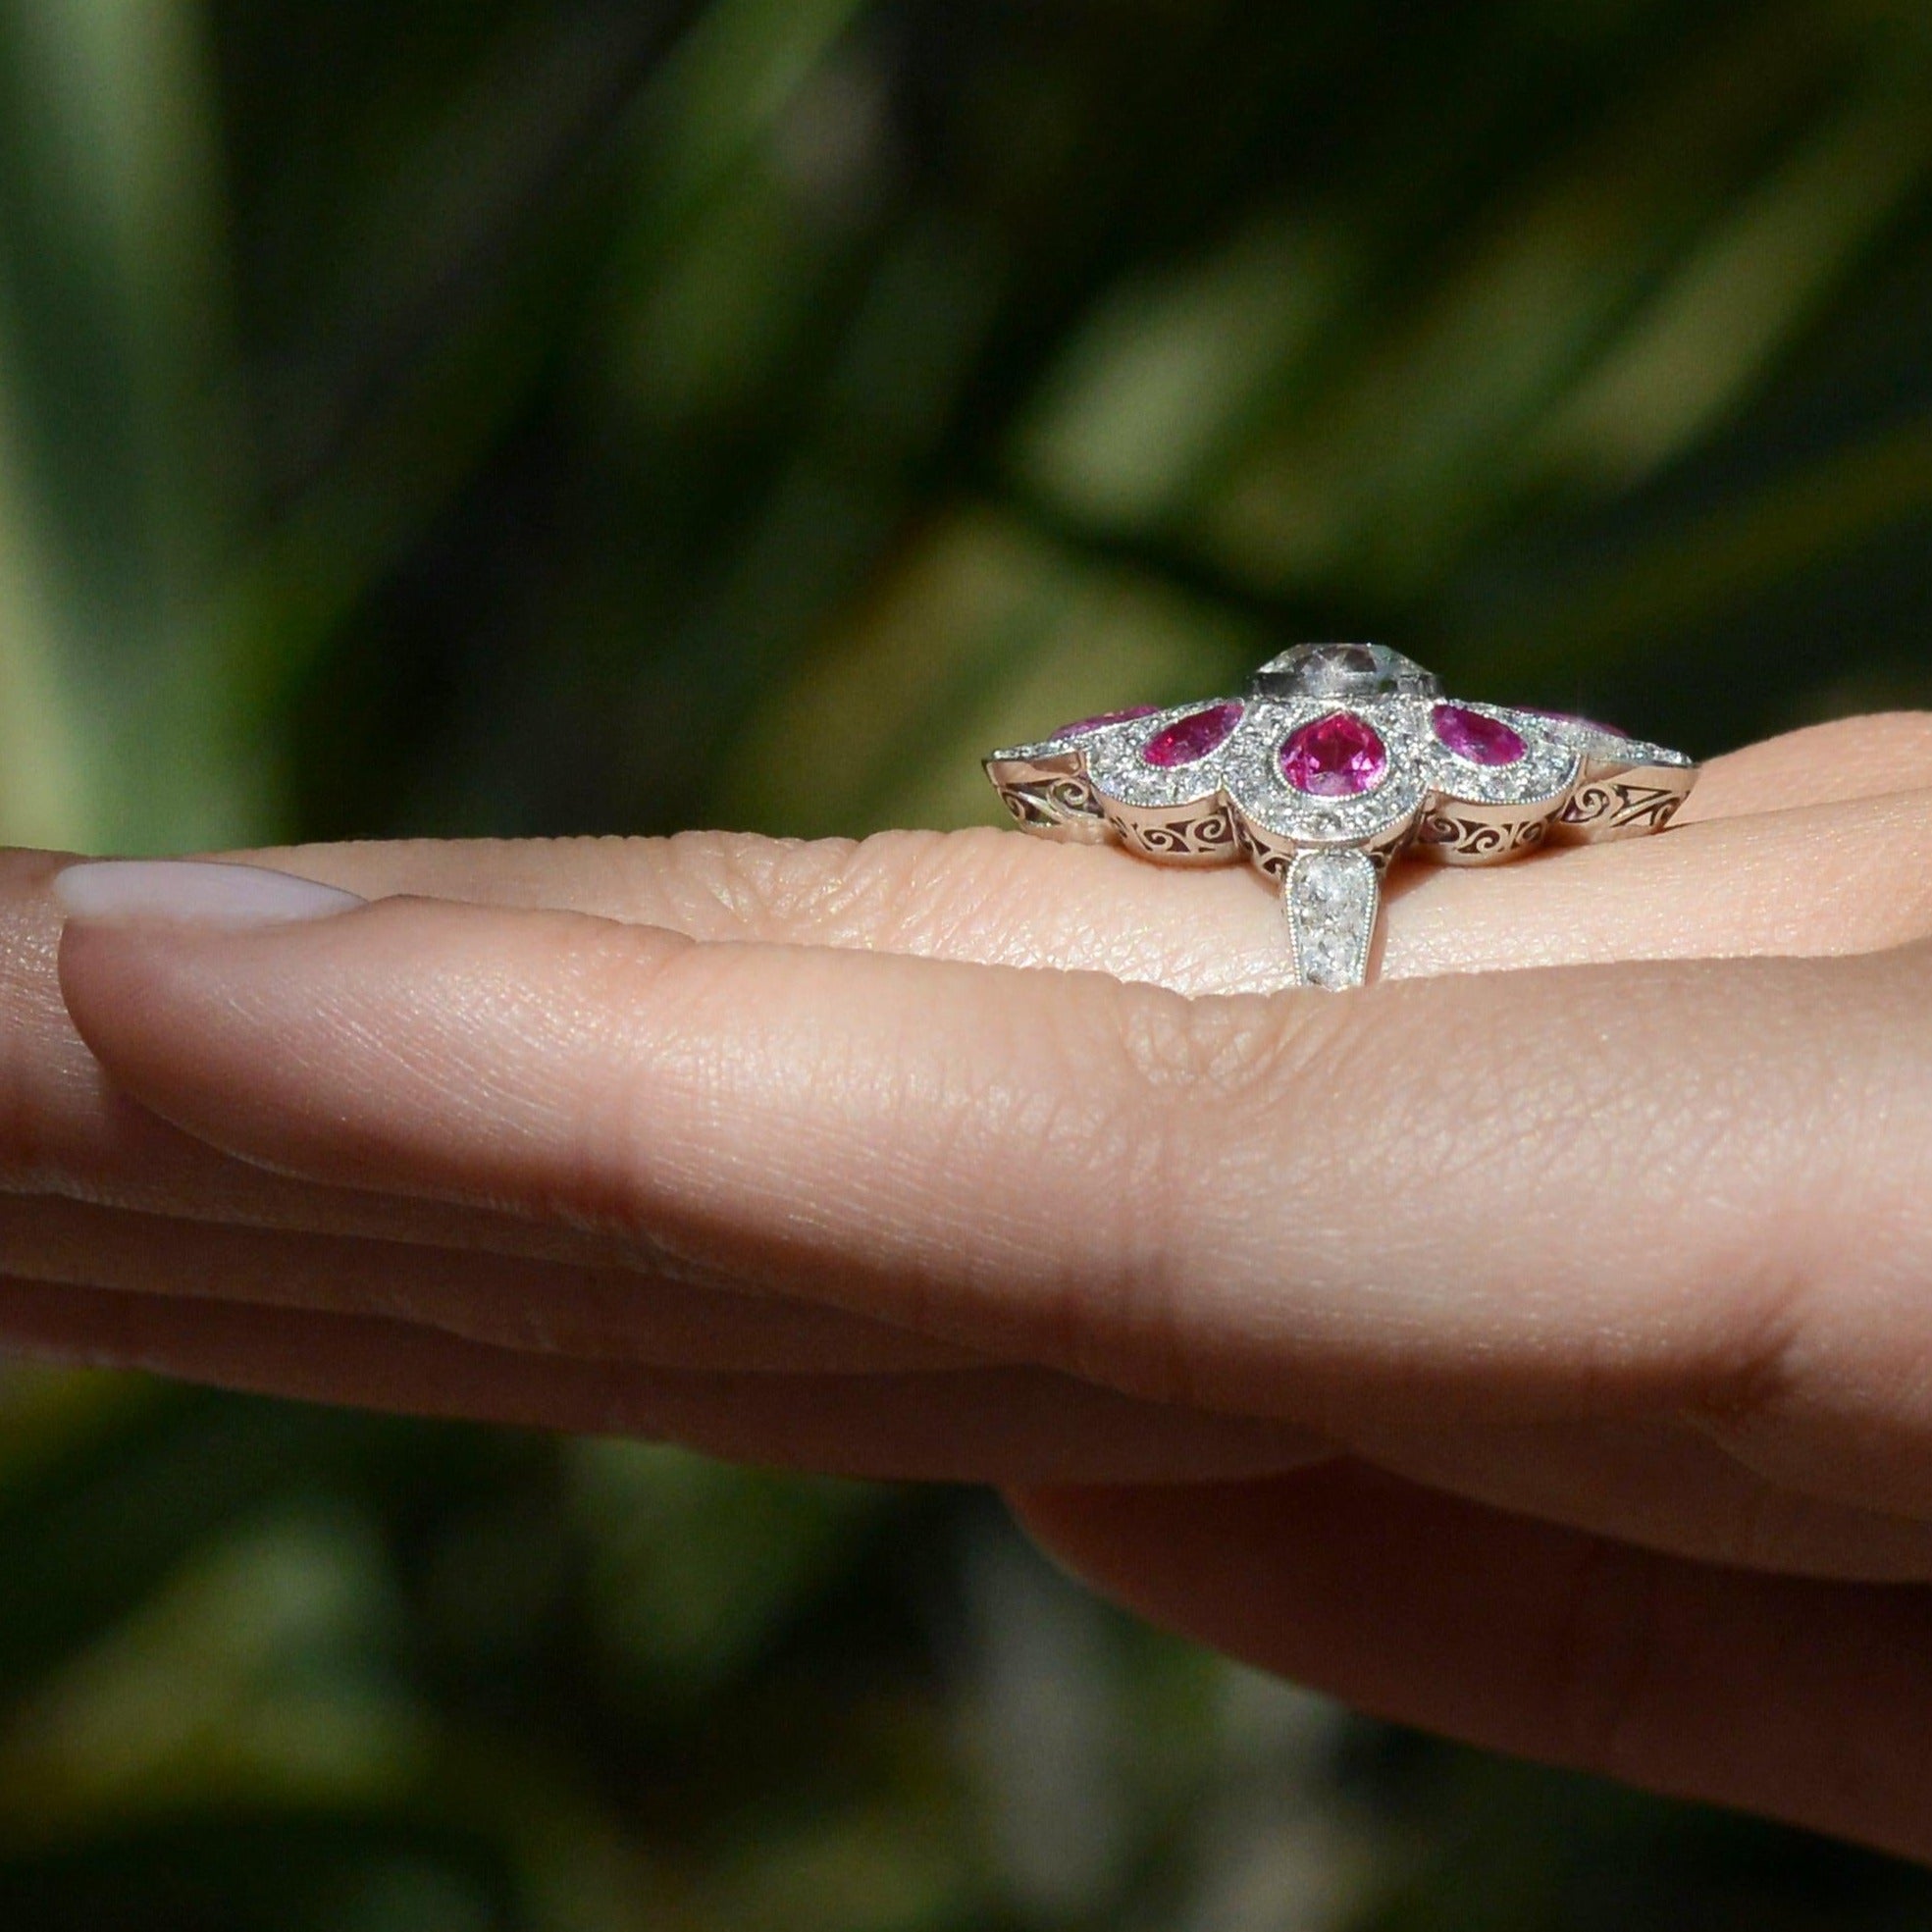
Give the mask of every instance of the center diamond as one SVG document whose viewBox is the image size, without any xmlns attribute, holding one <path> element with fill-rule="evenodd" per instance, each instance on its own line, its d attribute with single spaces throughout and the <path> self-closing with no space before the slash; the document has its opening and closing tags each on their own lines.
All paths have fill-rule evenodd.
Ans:
<svg viewBox="0 0 1932 1932">
<path fill-rule="evenodd" d="M 1343 700 L 1362 700 L 1388 695 L 1440 696 L 1439 681 L 1412 660 L 1386 647 L 1368 644 L 1326 643 L 1299 645 L 1270 660 L 1255 673 L 1251 688 L 1253 696 L 1282 700 L 1307 697 Z"/>
</svg>

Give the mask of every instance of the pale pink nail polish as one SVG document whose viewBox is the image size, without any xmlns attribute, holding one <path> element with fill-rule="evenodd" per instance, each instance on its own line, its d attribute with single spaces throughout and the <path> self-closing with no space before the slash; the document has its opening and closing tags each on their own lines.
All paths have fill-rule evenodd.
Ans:
<svg viewBox="0 0 1932 1932">
<path fill-rule="evenodd" d="M 272 869 L 212 862 L 171 861 L 111 861 L 78 863 L 60 872 L 51 883 L 54 898 L 71 919 L 94 923 L 165 923 L 208 928 L 242 929 L 318 920 L 353 910 L 368 903 L 353 893 Z"/>
</svg>

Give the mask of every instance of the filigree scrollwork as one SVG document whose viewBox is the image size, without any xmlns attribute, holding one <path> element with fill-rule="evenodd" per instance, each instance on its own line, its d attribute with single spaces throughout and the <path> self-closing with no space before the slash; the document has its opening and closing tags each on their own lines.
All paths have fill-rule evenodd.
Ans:
<svg viewBox="0 0 1932 1932">
<path fill-rule="evenodd" d="M 1158 822 L 1135 822 L 1130 833 L 1133 844 L 1155 858 L 1210 859 L 1227 857 L 1234 848 L 1234 831 L 1226 809 Z"/>
<path fill-rule="evenodd" d="M 1101 815 L 1090 786 L 1082 779 L 1064 778 L 1040 783 L 1011 783 L 1001 787 L 1001 795 L 1016 821 L 1024 829 L 1055 827 L 1070 817 L 1098 819 Z"/>
<path fill-rule="evenodd" d="M 1667 825 L 1685 800 L 1684 786 L 1661 786 L 1623 780 L 1593 780 L 1579 787 L 1562 816 L 1563 826 L 1624 832 L 1660 830 Z"/>
<path fill-rule="evenodd" d="M 1118 842 L 1162 863 L 1207 865 L 1241 858 L 1287 888 L 1295 984 L 1337 987 L 1361 983 L 1370 968 L 1382 868 L 1404 854 L 1455 865 L 1485 865 L 1526 856 L 1552 839 L 1580 843 L 1641 835 L 1666 826 L 1697 778 L 1697 765 L 1684 755 L 1578 717 L 1449 700 L 1437 680 L 1401 654 L 1376 645 L 1307 645 L 1288 650 L 1259 669 L 1241 697 L 1223 696 L 1161 708 L 1142 705 L 1078 719 L 1037 743 L 991 754 L 985 767 L 1018 824 L 1039 836 L 1073 843 Z"/>
<path fill-rule="evenodd" d="M 1495 822 L 1457 817 L 1439 809 L 1424 814 L 1418 829 L 1418 844 L 1431 849 L 1428 856 L 1465 861 L 1493 861 L 1531 851 L 1544 842 L 1549 826 L 1546 818 L 1531 818 L 1510 822 Z"/>
<path fill-rule="evenodd" d="M 1285 881 L 1295 856 L 1293 848 L 1278 848 L 1262 844 L 1252 836 L 1246 827 L 1236 825 L 1239 843 L 1253 864 L 1268 878 L 1278 883 Z"/>
</svg>

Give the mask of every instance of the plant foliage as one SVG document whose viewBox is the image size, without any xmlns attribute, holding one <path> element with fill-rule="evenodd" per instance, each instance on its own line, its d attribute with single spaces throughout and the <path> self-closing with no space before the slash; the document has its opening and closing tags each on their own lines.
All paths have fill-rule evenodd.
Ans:
<svg viewBox="0 0 1932 1932">
<path fill-rule="evenodd" d="M 1591 710 L 1707 751 L 1805 718 L 1932 695 L 1932 14 L 1916 0 L 0 0 L 0 837 L 124 851 L 352 834 L 658 831 L 713 820 L 808 835 L 989 815 L 973 755 L 1057 717 L 1208 689 L 1284 637 L 1382 635 L 1477 693 Z M 1046 1572 L 979 1500 L 781 1481 L 653 1448 L 405 1424 L 106 1379 L 17 1372 L 0 1414 L 0 1924 L 40 1932 L 942 1932 L 942 1928 L 1843 1926 L 1919 1923 L 1923 1883 L 1879 1860 L 1384 1734 L 1125 1626 Z"/>
</svg>

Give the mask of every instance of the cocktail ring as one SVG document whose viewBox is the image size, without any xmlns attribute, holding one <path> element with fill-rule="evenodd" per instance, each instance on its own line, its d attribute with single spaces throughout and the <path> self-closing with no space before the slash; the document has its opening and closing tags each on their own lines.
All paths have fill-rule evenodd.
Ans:
<svg viewBox="0 0 1932 1932">
<path fill-rule="evenodd" d="M 1374 644 L 1304 644 L 1276 656 L 1254 674 L 1245 697 L 1117 711 L 1064 725 L 1040 742 L 993 753 L 985 769 L 1021 829 L 1043 837 L 1088 844 L 1117 842 L 1154 862 L 1201 866 L 1246 858 L 1281 884 L 1296 984 L 1337 990 L 1362 986 L 1370 973 L 1379 928 L 1383 870 L 1400 854 L 1455 864 L 1490 864 L 1527 856 L 1550 840 L 1594 844 L 1664 829 L 1690 793 L 1700 768 L 1684 755 L 1570 714 L 1445 701 L 1440 681 L 1401 653 Z"/>
</svg>

